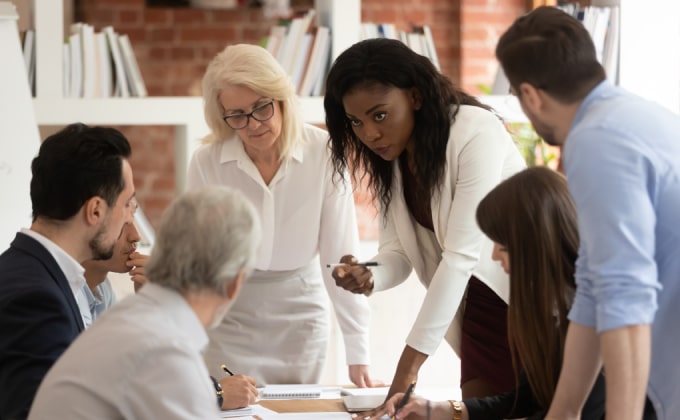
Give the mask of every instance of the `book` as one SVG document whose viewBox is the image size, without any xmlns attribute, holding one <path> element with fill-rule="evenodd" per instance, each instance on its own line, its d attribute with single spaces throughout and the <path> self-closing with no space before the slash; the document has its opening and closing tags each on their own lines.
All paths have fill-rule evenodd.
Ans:
<svg viewBox="0 0 680 420">
<path fill-rule="evenodd" d="M 29 29 L 24 32 L 23 39 L 23 52 L 29 84 L 33 96 L 35 96 L 35 66 L 36 62 L 35 57 L 35 30 Z"/>
<path fill-rule="evenodd" d="M 112 94 L 112 67 L 111 56 L 106 37 L 106 33 L 99 32 L 94 35 L 95 39 L 95 49 L 97 76 L 98 85 L 96 91 L 99 97 L 110 97 Z"/>
<path fill-rule="evenodd" d="M 321 397 L 322 387 L 318 385 L 276 384 L 278 385 L 267 385 L 259 390 L 260 398 L 263 399 L 316 399 Z"/>
<path fill-rule="evenodd" d="M 297 92 L 299 96 L 311 96 L 315 86 L 320 79 L 324 81 L 326 70 L 328 66 L 330 51 L 330 32 L 328 27 L 320 26 L 317 27 L 308 62 Z"/>
<path fill-rule="evenodd" d="M 69 37 L 70 65 L 70 88 L 69 97 L 81 97 L 83 85 L 82 72 L 83 71 L 82 64 L 81 37 L 79 33 L 72 33 Z"/>
<path fill-rule="evenodd" d="M 115 92 L 113 96 L 120 97 L 130 97 L 130 92 L 127 81 L 127 77 L 125 73 L 125 69 L 118 41 L 118 35 L 110 25 L 102 29 L 106 35 L 110 51 L 113 64 L 115 84 Z"/>
<path fill-rule="evenodd" d="M 128 35 L 124 34 L 118 37 L 119 45 L 124 65 L 131 94 L 138 97 L 147 97 L 147 91 L 135 56 Z"/>
</svg>

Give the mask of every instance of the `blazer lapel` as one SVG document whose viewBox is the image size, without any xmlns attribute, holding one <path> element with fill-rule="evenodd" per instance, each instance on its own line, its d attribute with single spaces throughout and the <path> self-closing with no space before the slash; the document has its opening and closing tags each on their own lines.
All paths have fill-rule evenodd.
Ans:
<svg viewBox="0 0 680 420">
<path fill-rule="evenodd" d="M 416 233 L 414 229 L 414 222 L 411 218 L 410 213 L 405 202 L 402 186 L 402 178 L 398 162 L 395 162 L 393 166 L 395 177 L 392 188 L 392 199 L 390 203 L 389 211 L 395 222 L 396 231 L 404 250 L 410 261 L 414 269 L 420 278 L 424 272 L 424 264 L 421 253 L 418 247 Z"/>
<path fill-rule="evenodd" d="M 80 311 L 68 281 L 52 255 L 47 250 L 47 249 L 34 239 L 21 233 L 18 233 L 11 245 L 35 257 L 45 268 L 63 293 L 71 309 L 72 314 L 80 332 L 85 329 Z"/>
</svg>

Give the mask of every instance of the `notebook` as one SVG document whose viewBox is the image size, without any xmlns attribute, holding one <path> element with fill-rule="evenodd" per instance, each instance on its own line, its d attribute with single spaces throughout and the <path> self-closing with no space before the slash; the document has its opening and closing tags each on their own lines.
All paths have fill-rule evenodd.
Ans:
<svg viewBox="0 0 680 420">
<path fill-rule="evenodd" d="M 267 399 L 315 399 L 321 397 L 322 389 L 321 385 L 308 385 L 286 384 L 279 384 L 275 385 L 267 385 L 264 387 L 259 389 L 259 393 L 260 399 L 266 400 Z"/>
<path fill-rule="evenodd" d="M 368 411 L 373 409 L 381 405 L 385 400 L 385 395 L 343 395 L 342 398 L 347 411 L 351 413 L 354 412 L 359 412 Z"/>
</svg>

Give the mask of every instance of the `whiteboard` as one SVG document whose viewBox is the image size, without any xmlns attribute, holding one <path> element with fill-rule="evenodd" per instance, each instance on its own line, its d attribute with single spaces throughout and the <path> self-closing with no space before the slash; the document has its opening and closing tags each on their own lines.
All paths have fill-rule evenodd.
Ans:
<svg viewBox="0 0 680 420">
<path fill-rule="evenodd" d="M 29 227 L 31 223 L 30 183 L 31 175 L 30 165 L 33 157 L 37 154 L 40 143 L 40 137 L 35 117 L 17 26 L 17 15 L 13 4 L 8 2 L 0 2 L 0 49 L 2 56 L 0 71 L 0 252 L 5 250 L 21 227 Z"/>
</svg>

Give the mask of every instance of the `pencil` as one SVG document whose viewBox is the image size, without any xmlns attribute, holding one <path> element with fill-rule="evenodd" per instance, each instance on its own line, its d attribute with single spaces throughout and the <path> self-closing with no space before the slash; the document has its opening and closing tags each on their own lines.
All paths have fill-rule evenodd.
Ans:
<svg viewBox="0 0 680 420">
<path fill-rule="evenodd" d="M 396 408 L 393 417 L 392 415 L 392 420 L 394 420 L 396 417 L 397 412 L 403 408 L 407 403 L 414 388 L 416 384 L 416 381 L 413 381 L 409 386 L 406 391 L 406 392 Z"/>
<path fill-rule="evenodd" d="M 356 266 L 371 267 L 375 267 L 380 265 L 380 263 L 372 261 L 368 262 L 364 262 L 353 264 L 344 263 L 330 264 L 326 264 L 327 268 L 331 268 L 349 266 L 358 265 Z"/>
<path fill-rule="evenodd" d="M 221 366 L 222 370 L 231 376 L 234 376 L 233 372 L 232 372 L 227 368 L 225 364 L 222 364 Z"/>
</svg>

